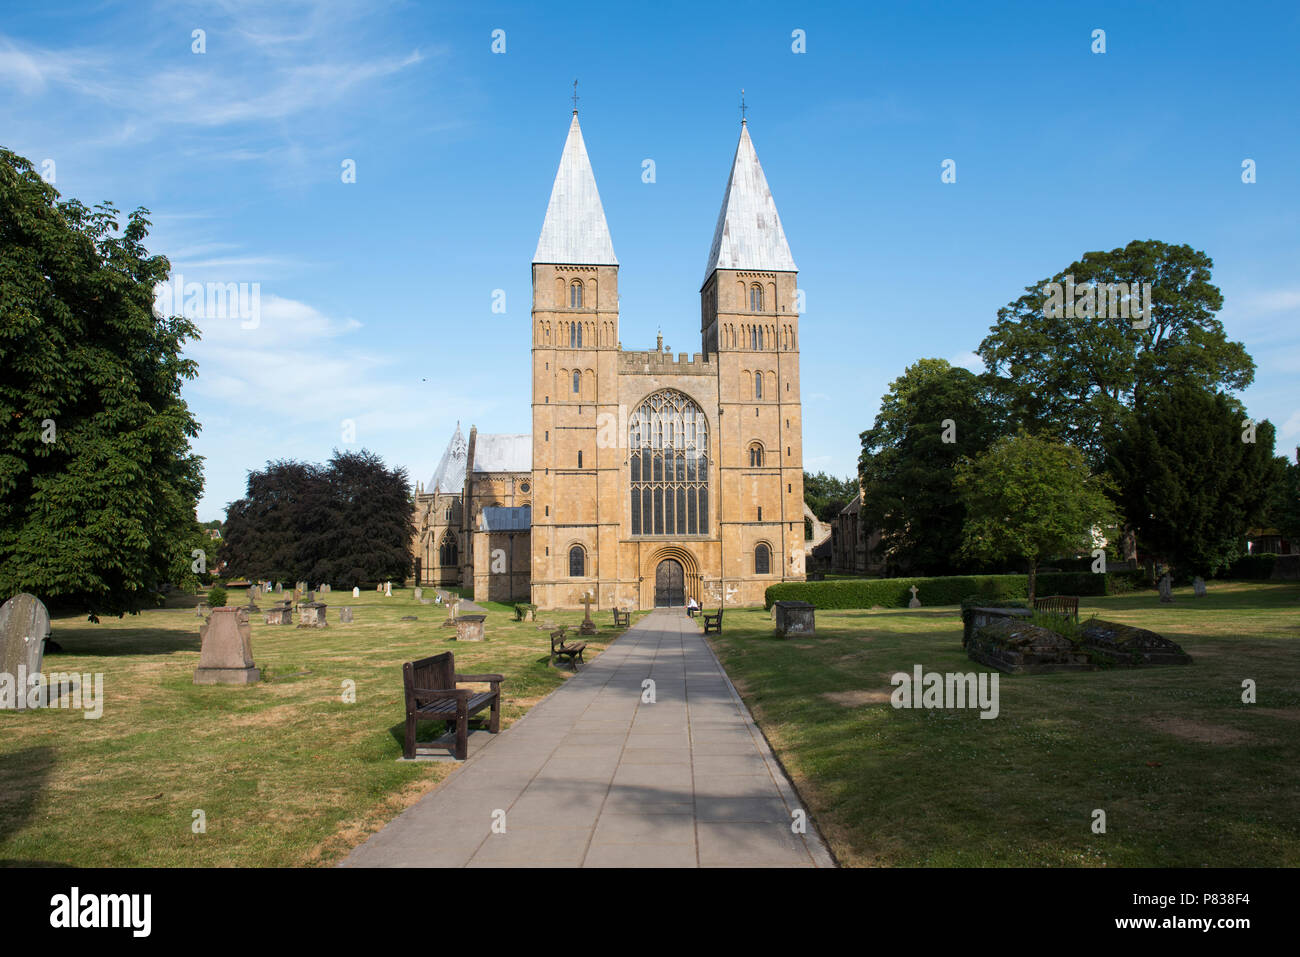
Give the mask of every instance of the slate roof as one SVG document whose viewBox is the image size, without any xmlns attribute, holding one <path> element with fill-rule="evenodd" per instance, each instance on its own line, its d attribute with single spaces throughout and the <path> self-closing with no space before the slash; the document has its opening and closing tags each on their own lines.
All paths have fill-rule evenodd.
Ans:
<svg viewBox="0 0 1300 957">
<path fill-rule="evenodd" d="M 747 125 L 743 123 L 706 267 L 705 283 L 716 269 L 759 269 L 777 271 L 797 271 L 781 223 L 775 203 L 747 129 Z"/>
<path fill-rule="evenodd" d="M 480 529 L 484 531 L 528 531 L 531 527 L 531 506 L 510 507 L 494 506 L 488 506 L 483 508 L 480 514 Z"/>
<path fill-rule="evenodd" d="M 575 110 L 554 183 L 533 263 L 562 264 L 618 265 L 593 173 Z"/>
<path fill-rule="evenodd" d="M 476 438 L 473 468 L 475 473 L 494 472 L 532 472 L 531 458 L 531 434 L 480 434 Z"/>
</svg>

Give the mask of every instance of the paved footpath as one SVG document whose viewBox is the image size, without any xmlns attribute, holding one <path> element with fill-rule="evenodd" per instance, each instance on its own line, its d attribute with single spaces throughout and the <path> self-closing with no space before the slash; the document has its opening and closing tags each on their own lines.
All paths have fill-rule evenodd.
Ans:
<svg viewBox="0 0 1300 957">
<path fill-rule="evenodd" d="M 791 828 L 802 805 L 693 619 L 679 611 L 659 610 L 644 618 L 520 720 L 471 757 L 442 784 L 353 851 L 342 866 L 683 866 L 791 867 L 835 866 L 809 820 L 802 835 Z M 654 679 L 655 703 L 643 702 L 643 681 Z M 493 832 L 503 812 L 505 832 Z"/>
</svg>

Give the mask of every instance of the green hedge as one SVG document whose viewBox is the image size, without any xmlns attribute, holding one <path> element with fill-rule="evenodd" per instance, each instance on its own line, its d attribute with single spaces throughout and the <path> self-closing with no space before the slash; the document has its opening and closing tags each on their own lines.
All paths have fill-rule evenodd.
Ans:
<svg viewBox="0 0 1300 957">
<path fill-rule="evenodd" d="M 981 575 L 925 578 L 866 579 L 813 582 L 789 582 L 769 586 L 765 593 L 765 607 L 770 609 L 774 602 L 780 600 L 806 601 L 821 609 L 858 609 L 879 606 L 889 608 L 907 607 L 912 596 L 909 589 L 914 584 L 918 589 L 918 597 L 924 606 L 959 605 L 964 599 L 975 598 L 992 603 L 1026 600 L 1028 595 L 1028 575 Z M 1108 593 L 1107 576 L 1088 572 L 1039 573 L 1037 580 L 1037 595 L 1042 596 L 1059 594 L 1079 596 L 1104 595 Z"/>
<path fill-rule="evenodd" d="M 1271 576 L 1278 556 L 1274 553 L 1244 554 L 1217 577 L 1240 580 L 1268 580 Z"/>
</svg>

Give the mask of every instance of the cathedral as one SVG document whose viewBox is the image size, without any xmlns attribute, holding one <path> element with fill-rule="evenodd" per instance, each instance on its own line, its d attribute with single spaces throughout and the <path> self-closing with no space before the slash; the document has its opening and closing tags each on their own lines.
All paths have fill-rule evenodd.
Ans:
<svg viewBox="0 0 1300 957">
<path fill-rule="evenodd" d="M 574 608 L 589 594 L 599 609 L 680 606 L 693 599 L 706 608 L 761 604 L 770 584 L 804 578 L 805 544 L 796 269 L 770 189 L 743 119 L 700 290 L 700 353 L 673 355 L 663 350 L 624 351 L 619 336 L 619 265 L 575 109 L 532 263 L 532 430 L 530 434 L 454 434 L 429 484 L 416 486 L 414 557 L 417 583 L 472 589 L 475 600 L 530 601 L 542 608 Z"/>
</svg>

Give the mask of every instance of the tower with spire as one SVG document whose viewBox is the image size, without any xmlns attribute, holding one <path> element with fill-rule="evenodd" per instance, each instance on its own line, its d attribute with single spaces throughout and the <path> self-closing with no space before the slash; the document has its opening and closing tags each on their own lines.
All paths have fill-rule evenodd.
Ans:
<svg viewBox="0 0 1300 957">
<path fill-rule="evenodd" d="M 795 267 L 770 188 L 743 120 L 701 287 L 701 352 L 675 356 L 664 347 L 662 330 L 653 349 L 623 351 L 619 331 L 619 264 L 576 109 L 572 115 L 532 263 L 532 502 L 530 538 L 532 602 L 544 608 L 575 607 L 590 593 L 599 609 L 650 607 L 693 599 L 704 607 L 759 603 L 768 584 L 803 577 L 803 497 Z"/>
</svg>

